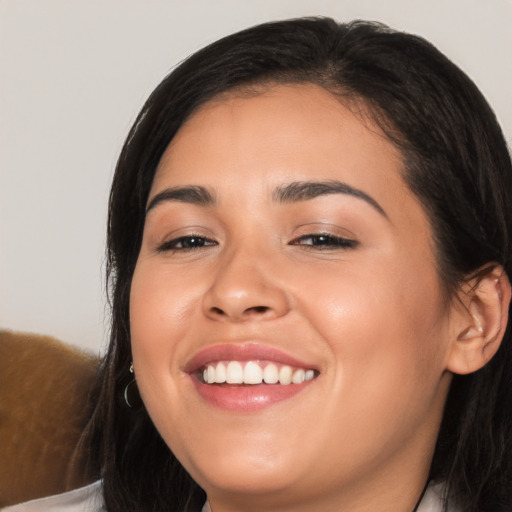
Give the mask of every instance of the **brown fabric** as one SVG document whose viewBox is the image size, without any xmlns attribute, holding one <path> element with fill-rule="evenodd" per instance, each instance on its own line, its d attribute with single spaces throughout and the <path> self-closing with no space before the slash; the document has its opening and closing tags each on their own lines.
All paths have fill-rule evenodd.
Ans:
<svg viewBox="0 0 512 512">
<path fill-rule="evenodd" d="M 78 445 L 79 438 L 90 416 L 91 406 L 90 394 L 93 387 L 99 359 L 50 337 L 0 331 L 0 507 L 70 490 L 92 482 L 99 475 L 84 474 L 83 462 L 87 456 Z"/>
</svg>

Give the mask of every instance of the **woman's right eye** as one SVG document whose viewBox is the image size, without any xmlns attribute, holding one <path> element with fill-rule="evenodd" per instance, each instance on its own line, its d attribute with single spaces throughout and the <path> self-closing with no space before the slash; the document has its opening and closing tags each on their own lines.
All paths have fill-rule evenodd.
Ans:
<svg viewBox="0 0 512 512">
<path fill-rule="evenodd" d="M 157 249 L 158 252 L 176 251 L 191 251 L 203 248 L 204 247 L 218 245 L 215 241 L 202 236 L 194 235 L 190 235 L 186 236 L 182 236 L 166 242 L 160 245 Z"/>
</svg>

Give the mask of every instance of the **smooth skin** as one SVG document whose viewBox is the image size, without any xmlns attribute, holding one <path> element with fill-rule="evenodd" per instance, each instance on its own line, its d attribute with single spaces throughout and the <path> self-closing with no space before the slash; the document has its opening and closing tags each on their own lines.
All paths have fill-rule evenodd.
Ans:
<svg viewBox="0 0 512 512">
<path fill-rule="evenodd" d="M 195 480 L 206 490 L 213 512 L 244 511 L 358 511 L 411 512 L 425 485 L 452 372 L 466 373 L 480 368 L 495 352 L 503 334 L 511 286 L 499 266 L 448 304 L 437 272 L 430 224 L 421 205 L 402 179 L 403 160 L 394 145 L 360 113 L 362 106 L 349 108 L 325 89 L 312 85 L 275 85 L 255 94 L 234 94 L 209 102 L 192 115 L 174 138 L 160 162 L 150 194 L 142 244 L 132 283 L 130 308 L 133 356 L 138 385 L 150 416 L 166 442 Z M 186 367 L 199 351 L 220 344 L 258 344 L 278 349 L 317 369 L 320 375 L 298 395 L 255 412 L 227 411 L 202 400 Z M 328 193 L 285 201 L 277 192 L 293 183 L 337 181 L 349 186 L 354 193 Z M 215 201 L 201 204 L 189 198 L 154 201 L 165 190 L 191 186 L 205 187 Z"/>
</svg>

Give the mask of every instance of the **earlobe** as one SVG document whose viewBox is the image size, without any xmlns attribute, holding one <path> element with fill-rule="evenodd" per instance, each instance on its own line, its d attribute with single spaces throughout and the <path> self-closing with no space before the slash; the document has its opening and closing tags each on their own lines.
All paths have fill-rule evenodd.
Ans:
<svg viewBox="0 0 512 512">
<path fill-rule="evenodd" d="M 480 369 L 492 358 L 499 348 L 506 329 L 508 318 L 508 310 L 511 297 L 511 286 L 508 278 L 503 268 L 499 264 L 489 268 L 487 272 L 483 271 L 479 272 L 477 276 L 467 281 L 459 295 L 460 306 L 454 315 L 454 337 L 448 359 L 447 370 L 457 374 L 466 374 L 474 372 Z"/>
</svg>

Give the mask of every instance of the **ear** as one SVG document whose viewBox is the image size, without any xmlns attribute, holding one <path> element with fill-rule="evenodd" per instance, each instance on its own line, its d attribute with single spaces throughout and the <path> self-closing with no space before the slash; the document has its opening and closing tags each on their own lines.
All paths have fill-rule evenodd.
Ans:
<svg viewBox="0 0 512 512">
<path fill-rule="evenodd" d="M 453 306 L 452 322 L 453 332 L 451 349 L 448 355 L 447 370 L 457 374 L 466 374 L 474 372 L 483 367 L 496 353 L 501 343 L 507 326 L 509 305 L 511 298 L 511 286 L 508 278 L 502 266 L 494 265 L 482 269 L 464 284 Z"/>
</svg>

